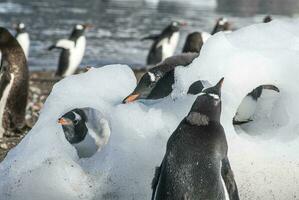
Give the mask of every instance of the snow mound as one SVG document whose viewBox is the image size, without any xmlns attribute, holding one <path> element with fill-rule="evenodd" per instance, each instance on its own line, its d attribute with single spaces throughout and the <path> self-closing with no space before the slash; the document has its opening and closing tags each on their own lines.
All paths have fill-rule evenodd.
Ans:
<svg viewBox="0 0 299 200">
<path fill-rule="evenodd" d="M 241 199 L 296 199 L 299 195 L 299 159 L 297 155 L 299 148 L 299 124 L 298 120 L 299 108 L 297 99 L 299 99 L 298 75 L 299 51 L 299 22 L 295 21 L 284 22 L 274 21 L 267 24 L 252 25 L 229 34 L 219 33 L 213 36 L 204 44 L 200 56 L 188 67 L 179 67 L 175 73 L 174 90 L 170 96 L 163 99 L 152 101 L 143 101 L 127 104 L 120 104 L 124 97 L 131 93 L 136 85 L 136 80 L 130 67 L 119 65 L 113 65 L 91 70 L 86 73 L 68 77 L 56 84 L 47 100 L 36 125 L 17 147 L 10 151 L 6 158 L 0 165 L 0 199 L 46 199 L 149 199 L 151 195 L 151 182 L 155 167 L 160 164 L 164 154 L 167 139 L 189 110 L 196 96 L 186 95 L 189 85 L 200 79 L 207 81 L 204 85 L 215 84 L 221 77 L 225 77 L 222 93 L 223 104 L 221 122 L 225 129 L 229 146 L 229 156 L 239 190 Z M 74 147 L 66 141 L 61 127 L 57 122 L 58 117 L 69 110 L 82 107 L 90 107 L 99 110 L 109 122 L 111 129 L 110 138 L 106 146 L 89 158 L 79 159 Z M 232 120 L 242 99 L 253 89 L 262 84 L 272 84 L 278 87 L 281 92 L 272 99 L 265 99 L 260 109 L 260 113 L 256 115 L 254 123 L 245 128 L 233 127 Z M 273 102 L 273 106 L 267 106 L 268 102 Z M 253 134 L 258 131 L 263 134 Z"/>
</svg>

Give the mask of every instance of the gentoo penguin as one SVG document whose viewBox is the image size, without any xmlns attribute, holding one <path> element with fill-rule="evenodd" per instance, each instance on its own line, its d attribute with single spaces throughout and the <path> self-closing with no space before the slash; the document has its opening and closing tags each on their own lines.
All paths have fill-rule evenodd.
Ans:
<svg viewBox="0 0 299 200">
<path fill-rule="evenodd" d="M 108 121 L 103 117 L 102 113 L 101 113 L 95 109 L 89 108 L 77 108 L 68 112 L 58 119 L 58 123 L 61 124 L 66 138 L 68 142 L 72 144 L 76 149 L 80 158 L 83 157 L 88 157 L 92 156 L 95 152 L 99 151 L 108 141 L 110 134 L 110 129 Z"/>
<path fill-rule="evenodd" d="M 26 30 L 26 27 L 24 23 L 18 23 L 15 27 L 16 33 L 15 37 L 21 46 L 23 50 L 26 57 L 26 59 L 28 59 L 30 44 L 30 39 L 29 34 Z"/>
<path fill-rule="evenodd" d="M 192 52 L 196 53 L 200 53 L 202 46 L 207 40 L 211 35 L 209 33 L 203 32 L 192 32 L 194 33 L 190 33 L 187 37 L 183 48 L 183 53 Z"/>
<path fill-rule="evenodd" d="M 133 92 L 123 100 L 123 103 L 128 103 L 134 101 L 138 99 L 159 99 L 168 96 L 172 91 L 172 85 L 174 82 L 174 73 L 175 67 L 180 66 L 186 66 L 190 64 L 198 55 L 197 53 L 184 53 L 179 55 L 173 56 L 166 59 L 161 63 L 157 65 L 153 68 L 143 75 Z"/>
<path fill-rule="evenodd" d="M 86 44 L 86 39 L 84 35 L 85 30 L 91 27 L 91 25 L 87 24 L 77 24 L 74 28 L 69 38 L 70 39 L 63 39 L 59 40 L 56 44 L 49 47 L 49 50 L 52 50 L 54 48 L 58 48 L 62 49 L 59 60 L 58 67 L 56 74 L 57 76 L 61 76 L 64 77 L 70 75 L 72 75 L 76 70 L 81 62 L 84 55 Z"/>
<path fill-rule="evenodd" d="M 0 50 L 2 55 L 0 73 L 0 137 L 6 131 L 18 131 L 25 126 L 25 111 L 27 103 L 28 89 L 29 81 L 29 77 L 26 59 L 22 48 L 13 35 L 12 36 L 6 28 L 0 27 Z"/>
<path fill-rule="evenodd" d="M 278 88 L 276 86 L 272 85 L 261 85 L 253 90 L 249 93 L 247 95 L 242 101 L 238 108 L 236 113 L 233 119 L 233 124 L 237 125 L 238 124 L 242 124 L 247 123 L 253 120 L 252 118 L 256 110 L 258 100 L 261 96 L 263 92 L 263 90 L 272 90 L 278 92 L 280 92 Z"/>
<path fill-rule="evenodd" d="M 181 26 L 185 25 L 185 23 L 177 22 L 178 21 L 174 21 L 164 29 L 161 33 L 157 35 L 153 35 L 143 38 L 143 40 L 147 39 L 151 39 L 154 41 L 150 49 L 149 53 L 147 57 L 147 65 L 154 65 L 160 62 L 173 55 L 176 49 L 179 39 L 179 31 Z"/>
<path fill-rule="evenodd" d="M 227 155 L 228 148 L 224 130 L 220 123 L 221 107 L 221 86 L 223 81 L 223 77 L 215 86 L 205 89 L 197 98 L 192 106 L 190 111 L 170 137 L 168 141 L 165 156 L 159 168 L 157 168 L 152 184 L 153 191 L 152 200 L 187 200 L 191 199 L 214 200 L 222 200 L 226 199 L 235 200 L 239 199 L 237 188 Z"/>
<path fill-rule="evenodd" d="M 216 22 L 216 23 L 213 30 L 212 29 L 211 35 L 213 35 L 218 32 L 223 31 L 231 31 L 231 25 L 226 18 L 219 18 Z"/>
<path fill-rule="evenodd" d="M 268 15 L 264 17 L 263 22 L 266 23 L 271 22 L 272 21 L 272 17 L 269 15 Z"/>
</svg>

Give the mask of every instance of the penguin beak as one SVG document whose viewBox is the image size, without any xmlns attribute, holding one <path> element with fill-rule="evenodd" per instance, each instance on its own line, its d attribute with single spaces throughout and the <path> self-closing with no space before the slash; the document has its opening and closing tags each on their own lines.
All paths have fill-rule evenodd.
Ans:
<svg viewBox="0 0 299 200">
<path fill-rule="evenodd" d="M 184 22 L 180 22 L 180 26 L 183 27 L 188 25 L 188 23 L 183 21 Z"/>
<path fill-rule="evenodd" d="M 221 89 L 223 84 L 224 78 L 223 76 L 217 84 L 218 88 Z"/>
<path fill-rule="evenodd" d="M 127 103 L 132 102 L 136 100 L 137 100 L 140 95 L 141 94 L 135 93 L 137 94 L 132 94 L 125 98 L 122 103 L 126 104 Z"/>
<path fill-rule="evenodd" d="M 264 89 L 273 90 L 279 93 L 280 91 L 276 86 L 272 85 L 262 85 L 263 90 Z"/>
<path fill-rule="evenodd" d="M 71 124 L 70 120 L 65 119 L 65 118 L 62 117 L 58 119 L 58 123 L 62 125 L 70 125 Z"/>
<path fill-rule="evenodd" d="M 84 26 L 86 30 L 90 30 L 90 29 L 94 28 L 94 25 L 87 23 L 82 26 Z"/>
</svg>

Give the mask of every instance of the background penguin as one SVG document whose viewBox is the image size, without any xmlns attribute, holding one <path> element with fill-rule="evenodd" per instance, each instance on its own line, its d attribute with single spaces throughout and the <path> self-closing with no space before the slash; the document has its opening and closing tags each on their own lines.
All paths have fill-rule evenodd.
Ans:
<svg viewBox="0 0 299 200">
<path fill-rule="evenodd" d="M 167 150 L 161 165 L 156 171 L 152 184 L 153 192 L 152 199 L 159 200 L 205 199 L 212 200 L 220 200 L 229 198 L 231 200 L 239 199 L 237 188 L 229 162 L 227 155 L 228 148 L 223 127 L 220 123 L 221 107 L 221 101 L 220 96 L 223 79 L 221 79 L 215 86 L 204 90 L 197 98 L 191 108 L 190 112 L 182 121 L 174 132 L 170 137 L 167 143 Z"/>
<path fill-rule="evenodd" d="M 22 48 L 14 37 L 9 33 L 7 29 L 0 27 L 0 49 L 2 56 L 1 62 L 0 77 L 0 136 L 7 130 L 11 131 L 15 131 L 19 130 L 24 127 L 25 123 L 25 113 L 27 101 L 28 93 L 29 76 L 28 71 L 26 59 Z"/>
<path fill-rule="evenodd" d="M 272 17 L 269 15 L 268 15 L 264 17 L 263 22 L 266 23 L 271 22 L 272 21 Z"/>
<path fill-rule="evenodd" d="M 133 92 L 123 100 L 123 103 L 127 103 L 132 102 L 138 99 L 159 99 L 168 96 L 172 91 L 172 85 L 174 82 L 174 73 L 175 67 L 180 66 L 186 66 L 190 64 L 198 55 L 197 53 L 184 53 L 179 55 L 173 56 L 167 59 L 153 68 L 143 75 Z"/>
<path fill-rule="evenodd" d="M 86 39 L 84 35 L 84 33 L 86 29 L 91 27 L 92 26 L 88 24 L 80 25 L 82 24 L 77 24 L 74 28 L 69 38 L 70 39 L 63 39 L 59 40 L 56 44 L 49 47 L 49 50 L 52 50 L 54 48 L 58 48 L 62 49 L 59 60 L 58 67 L 56 74 L 57 76 L 61 76 L 66 77 L 64 76 L 72 75 L 76 70 L 81 62 L 84 55 L 86 44 Z"/>
<path fill-rule="evenodd" d="M 94 109 L 90 108 L 78 108 L 70 111 L 65 114 L 60 118 L 59 117 L 58 123 L 61 124 L 66 138 L 76 149 L 78 153 L 79 157 L 89 157 L 101 149 L 108 141 L 110 134 L 110 129 L 108 121 L 103 117 L 102 113 Z"/>
<path fill-rule="evenodd" d="M 26 27 L 24 23 L 17 23 L 19 24 L 15 25 L 16 34 L 15 37 L 21 46 L 23 50 L 27 60 L 28 60 L 30 44 L 30 39 L 29 34 L 26 30 Z"/>
<path fill-rule="evenodd" d="M 252 118 L 256 110 L 258 100 L 261 96 L 263 92 L 263 90 L 271 90 L 275 91 L 279 93 L 280 92 L 278 88 L 276 86 L 272 85 L 261 85 L 249 93 L 242 101 L 237 110 L 236 114 L 233 119 L 233 124 L 235 125 L 247 123 L 253 120 L 252 119 Z"/>
<path fill-rule="evenodd" d="M 185 53 L 189 52 L 200 53 L 202 46 L 207 40 L 211 35 L 209 33 L 203 32 L 194 32 L 190 34 L 189 34 L 186 39 L 182 52 Z"/>
<path fill-rule="evenodd" d="M 216 23 L 213 30 L 212 29 L 211 35 L 213 35 L 221 31 L 225 31 L 226 32 L 231 31 L 231 25 L 226 18 L 219 18 L 216 22 Z"/>
<path fill-rule="evenodd" d="M 158 35 L 153 35 L 143 38 L 143 40 L 147 39 L 151 39 L 154 40 L 154 41 L 150 49 L 149 53 L 147 57 L 147 65 L 154 65 L 173 55 L 176 49 L 179 39 L 179 31 L 180 27 L 186 25 L 185 23 L 182 23 L 175 21 L 168 26 Z"/>
</svg>

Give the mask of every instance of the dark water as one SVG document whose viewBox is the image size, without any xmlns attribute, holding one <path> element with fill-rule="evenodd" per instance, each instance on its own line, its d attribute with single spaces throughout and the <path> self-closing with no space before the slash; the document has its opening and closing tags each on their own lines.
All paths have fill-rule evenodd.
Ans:
<svg viewBox="0 0 299 200">
<path fill-rule="evenodd" d="M 181 40 L 177 51 L 180 52 L 187 33 L 194 31 L 206 31 L 210 33 L 217 17 L 227 17 L 233 24 L 234 28 L 239 28 L 253 23 L 257 23 L 261 21 L 265 14 L 269 13 L 274 14 L 274 18 L 296 17 L 296 14 L 299 10 L 299 1 L 295 0 L 191 0 L 87 0 L 37 0 L 33 1 L 21 0 L 11 0 L 9 1 L 0 1 L 0 25 L 11 29 L 13 22 L 21 21 L 27 24 L 31 37 L 31 47 L 29 61 L 30 68 L 33 70 L 44 69 L 55 69 L 57 65 L 58 51 L 49 52 L 45 49 L 55 41 L 60 38 L 67 38 L 74 24 L 88 22 L 95 25 L 94 29 L 86 33 L 87 39 L 87 49 L 81 65 L 100 66 L 111 63 L 123 63 L 128 64 L 134 67 L 140 67 L 144 66 L 147 53 L 150 46 L 150 42 L 142 42 L 138 39 L 145 35 L 158 32 L 162 29 L 172 20 L 183 20 L 189 23 L 182 31 Z"/>
</svg>

